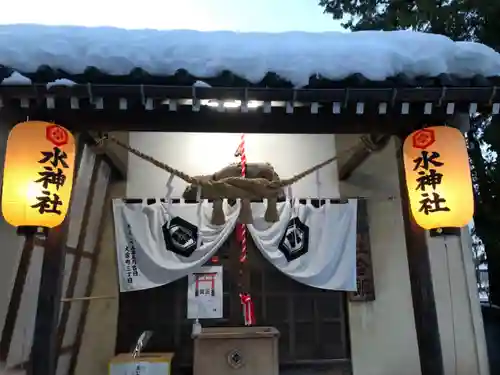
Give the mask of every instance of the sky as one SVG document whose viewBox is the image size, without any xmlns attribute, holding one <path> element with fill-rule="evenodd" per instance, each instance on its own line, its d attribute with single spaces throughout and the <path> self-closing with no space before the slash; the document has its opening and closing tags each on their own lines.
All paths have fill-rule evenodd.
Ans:
<svg viewBox="0 0 500 375">
<path fill-rule="evenodd" d="M 131 29 L 149 28 L 154 29 L 189 29 L 207 31 L 219 30 L 280 32 L 287 31 L 307 31 L 311 32 L 334 31 L 342 31 L 339 21 L 335 21 L 328 15 L 324 15 L 321 7 L 317 6 L 318 0 L 142 0 L 138 1 L 110 0 L 90 0 L 69 2 L 64 0 L 27 0 L 19 1 L 5 0 L 0 13 L 0 24 L 31 23 L 50 25 L 109 26 Z"/>
</svg>

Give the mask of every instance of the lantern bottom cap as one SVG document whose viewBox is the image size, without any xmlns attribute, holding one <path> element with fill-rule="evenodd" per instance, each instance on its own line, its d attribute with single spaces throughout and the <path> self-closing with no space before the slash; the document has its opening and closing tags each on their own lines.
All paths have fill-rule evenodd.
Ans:
<svg viewBox="0 0 500 375">
<path fill-rule="evenodd" d="M 431 237 L 448 236 L 460 236 L 461 234 L 461 228 L 463 227 L 443 227 L 441 228 L 437 228 L 431 229 L 430 228 L 429 233 Z"/>
<path fill-rule="evenodd" d="M 37 226 L 20 226 L 18 227 L 17 228 L 17 234 L 20 236 L 33 236 L 38 234 L 42 235 L 46 235 L 49 228 Z"/>
</svg>

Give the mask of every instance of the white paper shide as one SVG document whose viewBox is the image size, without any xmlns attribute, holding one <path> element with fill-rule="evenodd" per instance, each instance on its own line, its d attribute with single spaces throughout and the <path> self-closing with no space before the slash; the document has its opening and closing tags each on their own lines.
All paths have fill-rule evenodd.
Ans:
<svg viewBox="0 0 500 375">
<path fill-rule="evenodd" d="M 220 266 L 211 266 L 209 267 L 203 267 L 197 272 L 189 274 L 188 278 L 187 305 L 187 319 L 215 319 L 223 317 L 223 285 L 222 281 L 223 273 L 223 268 Z"/>
</svg>

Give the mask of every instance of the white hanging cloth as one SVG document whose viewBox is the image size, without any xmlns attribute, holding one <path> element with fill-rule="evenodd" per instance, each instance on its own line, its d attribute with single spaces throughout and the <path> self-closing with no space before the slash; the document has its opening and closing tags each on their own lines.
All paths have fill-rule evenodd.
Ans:
<svg viewBox="0 0 500 375">
<path fill-rule="evenodd" d="M 114 199 L 113 204 L 115 235 L 120 291 L 122 292 L 152 288 L 167 284 L 196 271 L 208 261 L 225 242 L 234 229 L 240 209 L 239 202 L 234 206 L 224 205 L 226 223 L 221 226 L 211 225 L 212 204 L 204 200 L 198 204 L 179 204 L 157 203 L 149 205 L 145 203 L 141 204 L 128 204 L 120 199 Z"/>
<path fill-rule="evenodd" d="M 235 227 L 241 206 L 239 202 L 232 207 L 224 203 L 226 223 L 220 226 L 211 225 L 212 203 L 205 201 L 195 205 L 182 203 L 128 204 L 119 199 L 113 201 L 117 258 L 120 288 L 122 292 L 156 287 L 169 283 L 199 270 L 225 242 Z M 279 222 L 269 223 L 264 220 L 267 203 L 252 203 L 253 224 L 247 224 L 248 231 L 259 250 L 278 270 L 297 281 L 313 287 L 332 290 L 356 291 L 356 244 L 357 200 L 350 200 L 344 204 L 325 204 L 316 209 L 311 203 L 303 204 L 298 201 L 278 203 Z"/>
<path fill-rule="evenodd" d="M 350 200 L 344 204 L 333 204 L 327 203 L 317 208 L 309 203 L 303 204 L 296 200 L 292 204 L 289 200 L 278 204 L 279 221 L 275 223 L 269 223 L 264 220 L 266 205 L 261 203 L 252 203 L 253 224 L 248 225 L 248 229 L 257 247 L 266 259 L 270 261 L 278 270 L 297 281 L 310 286 L 323 289 L 349 291 L 356 291 L 356 258 L 357 200 Z"/>
</svg>

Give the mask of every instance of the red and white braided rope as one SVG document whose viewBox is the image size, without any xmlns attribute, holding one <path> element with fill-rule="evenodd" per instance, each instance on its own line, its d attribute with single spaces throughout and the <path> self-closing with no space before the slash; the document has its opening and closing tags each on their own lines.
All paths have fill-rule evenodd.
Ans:
<svg viewBox="0 0 500 375">
<path fill-rule="evenodd" d="M 254 325 L 256 321 L 255 318 L 253 302 L 249 293 L 242 290 L 240 293 L 240 298 L 243 311 L 244 323 L 247 326 Z M 247 259 L 247 229 L 246 225 L 242 223 L 238 223 L 236 228 L 238 241 L 240 243 L 241 249 L 239 260 L 240 260 L 240 277 L 243 277 L 243 265 Z M 239 147 L 235 156 L 240 156 L 241 173 L 241 177 L 246 178 L 246 166 L 247 162 L 245 148 L 245 134 L 241 134 Z M 240 282 L 240 286 L 242 286 L 242 282 Z"/>
<path fill-rule="evenodd" d="M 241 245 L 240 262 L 242 263 L 247 260 L 247 239 L 246 241 L 247 233 L 247 229 L 245 224 L 240 224 L 240 235 Z M 241 169 L 241 177 L 246 178 L 246 166 L 247 162 L 245 148 L 245 134 L 241 134 L 240 141 L 239 149 Z"/>
</svg>

